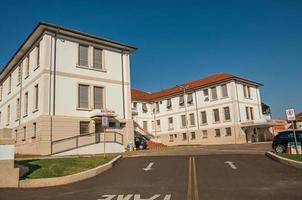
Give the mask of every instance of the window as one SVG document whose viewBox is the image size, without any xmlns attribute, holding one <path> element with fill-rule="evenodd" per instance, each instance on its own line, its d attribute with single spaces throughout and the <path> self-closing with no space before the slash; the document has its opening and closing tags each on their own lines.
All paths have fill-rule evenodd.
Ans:
<svg viewBox="0 0 302 200">
<path fill-rule="evenodd" d="M 222 85 L 221 84 L 222 97 L 228 97 L 228 93 L 227 86 L 226 84 Z"/>
<path fill-rule="evenodd" d="M 23 130 L 23 137 L 22 141 L 25 141 L 26 139 L 26 127 L 24 125 Z"/>
<path fill-rule="evenodd" d="M 38 110 L 39 104 L 39 85 L 37 85 L 39 84 L 35 85 L 34 90 L 34 110 Z"/>
<path fill-rule="evenodd" d="M 2 83 L 0 86 L 0 101 L 2 101 L 3 87 Z"/>
<path fill-rule="evenodd" d="M 250 107 L 250 119 L 253 120 L 254 120 L 254 114 L 253 109 L 254 108 Z"/>
<path fill-rule="evenodd" d="M 183 139 L 183 140 L 187 140 L 187 134 L 186 133 L 182 133 Z"/>
<path fill-rule="evenodd" d="M 207 138 L 208 137 L 207 130 L 203 130 L 202 133 L 202 138 Z"/>
<path fill-rule="evenodd" d="M 16 119 L 19 120 L 20 118 L 20 100 L 21 99 L 17 98 L 16 103 Z"/>
<path fill-rule="evenodd" d="M 168 110 L 172 109 L 172 104 L 171 99 L 167 99 L 167 105 L 166 106 Z"/>
<path fill-rule="evenodd" d="M 196 139 L 196 135 L 195 132 L 191 132 L 191 140 L 195 140 Z"/>
<path fill-rule="evenodd" d="M 221 136 L 220 131 L 220 129 L 215 129 L 215 137 L 220 137 Z"/>
<path fill-rule="evenodd" d="M 34 134 L 32 138 L 36 138 L 37 126 L 36 122 L 34 122 L 33 125 L 33 130 Z"/>
<path fill-rule="evenodd" d="M 230 113 L 230 111 L 229 107 L 224 107 L 223 110 L 224 108 L 224 113 L 225 121 L 227 121 L 231 120 Z"/>
<path fill-rule="evenodd" d="M 159 112 L 159 108 L 160 110 L 159 106 L 159 102 L 156 102 L 155 104 L 156 108 L 156 112 Z"/>
<path fill-rule="evenodd" d="M 173 129 L 173 119 L 174 118 L 170 117 L 168 119 L 168 128 L 169 130 Z"/>
<path fill-rule="evenodd" d="M 81 108 L 87 108 L 88 110 L 89 106 L 89 86 L 87 85 L 79 85 L 78 98 L 78 107 Z"/>
<path fill-rule="evenodd" d="M 184 106 L 184 96 L 182 94 L 179 98 L 179 106 Z"/>
<path fill-rule="evenodd" d="M 209 90 L 208 89 L 204 89 L 203 91 L 204 99 L 205 103 L 207 101 L 209 101 Z"/>
<path fill-rule="evenodd" d="M 231 128 L 229 127 L 228 127 L 224 130 L 226 130 L 226 136 L 231 136 L 232 134 Z"/>
<path fill-rule="evenodd" d="M 24 75 L 25 79 L 29 76 L 29 69 L 30 59 L 28 55 L 24 61 L 25 63 Z"/>
<path fill-rule="evenodd" d="M 189 93 L 187 97 L 187 104 L 189 105 L 193 105 L 193 94 L 191 93 Z"/>
<path fill-rule="evenodd" d="M 146 131 L 148 131 L 148 121 L 143 121 L 143 129 Z"/>
<path fill-rule="evenodd" d="M 186 121 L 186 116 L 185 115 L 181 115 L 181 126 L 182 128 L 186 127 L 187 122 Z"/>
<path fill-rule="evenodd" d="M 10 75 L 9 74 L 8 81 L 8 94 L 12 93 L 11 92 L 12 76 Z"/>
<path fill-rule="evenodd" d="M 151 123 L 152 127 L 152 130 L 155 130 L 155 123 L 153 119 Z"/>
<path fill-rule="evenodd" d="M 88 67 L 88 46 L 80 45 L 79 46 L 79 59 L 78 63 L 79 62 L 78 64 L 81 66 L 85 66 Z"/>
<path fill-rule="evenodd" d="M 20 84 L 21 80 L 21 66 L 18 66 L 17 71 L 17 85 Z"/>
<path fill-rule="evenodd" d="M 243 89 L 244 97 L 247 98 L 251 98 L 251 95 L 250 86 L 243 85 Z"/>
<path fill-rule="evenodd" d="M 195 126 L 195 120 L 194 113 L 190 113 L 189 116 L 190 122 L 190 126 Z"/>
<path fill-rule="evenodd" d="M 40 64 L 40 47 L 39 43 L 36 47 L 36 66 L 38 67 Z"/>
<path fill-rule="evenodd" d="M 246 119 L 249 120 L 250 120 L 249 111 L 249 107 L 245 107 L 246 113 Z"/>
<path fill-rule="evenodd" d="M 156 126 L 157 130 L 158 130 L 162 129 L 161 128 L 160 120 L 156 120 L 157 128 Z"/>
<path fill-rule="evenodd" d="M 207 124 L 207 118 L 206 111 L 202 111 L 201 114 L 201 123 L 203 124 Z"/>
<path fill-rule="evenodd" d="M 133 104 L 133 108 L 131 109 L 136 110 L 137 110 L 137 102 L 133 102 L 132 106 Z"/>
<path fill-rule="evenodd" d="M 27 116 L 28 114 L 28 92 L 26 92 L 24 96 L 24 116 Z"/>
<path fill-rule="evenodd" d="M 103 107 L 103 99 L 104 93 L 103 95 L 104 89 L 102 87 L 98 87 L 94 86 L 94 109 L 102 109 Z"/>
<path fill-rule="evenodd" d="M 213 109 L 214 117 L 214 122 L 219 122 L 220 120 L 219 113 L 219 109 Z"/>
<path fill-rule="evenodd" d="M 11 124 L 10 123 L 10 105 L 8 105 L 7 110 L 7 125 Z"/>
<path fill-rule="evenodd" d="M 109 121 L 108 127 L 111 128 L 117 128 L 117 123 L 113 121 Z"/>
<path fill-rule="evenodd" d="M 218 96 L 217 95 L 217 91 L 216 87 L 212 87 L 211 90 L 212 100 L 217 100 Z"/>
<path fill-rule="evenodd" d="M 147 105 L 146 103 L 142 103 L 142 109 L 143 113 L 147 113 L 148 112 Z"/>
<path fill-rule="evenodd" d="M 100 49 L 94 48 L 93 51 L 93 68 L 97 69 L 101 69 L 103 68 L 102 63 L 102 50 Z"/>
<path fill-rule="evenodd" d="M 169 142 L 173 142 L 174 139 L 173 134 L 170 134 L 169 137 Z"/>
<path fill-rule="evenodd" d="M 89 123 L 91 122 L 87 121 L 80 121 L 80 135 L 83 134 L 88 134 L 89 132 Z"/>
</svg>

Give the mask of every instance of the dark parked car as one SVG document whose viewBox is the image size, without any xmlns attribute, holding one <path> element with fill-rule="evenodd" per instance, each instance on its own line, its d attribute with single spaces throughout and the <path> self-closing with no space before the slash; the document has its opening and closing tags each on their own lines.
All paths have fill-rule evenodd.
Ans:
<svg viewBox="0 0 302 200">
<path fill-rule="evenodd" d="M 145 138 L 140 136 L 135 136 L 135 143 L 136 149 L 141 149 L 139 150 L 147 149 L 147 142 Z"/>
<path fill-rule="evenodd" d="M 289 142 L 295 142 L 294 136 L 294 132 L 291 130 L 292 131 L 287 131 L 281 132 L 277 135 L 275 136 L 273 140 L 272 147 L 277 153 L 282 153 L 286 152 L 287 147 Z M 302 131 L 296 131 L 297 141 L 301 143 L 302 141 Z"/>
</svg>

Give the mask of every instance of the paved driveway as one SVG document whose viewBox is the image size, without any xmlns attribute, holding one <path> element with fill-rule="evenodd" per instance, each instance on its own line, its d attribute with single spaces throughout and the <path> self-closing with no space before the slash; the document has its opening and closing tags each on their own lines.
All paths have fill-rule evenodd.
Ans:
<svg viewBox="0 0 302 200">
<path fill-rule="evenodd" d="M 122 158 L 112 169 L 91 179 L 68 185 L 49 188 L 33 189 L 0 189 L 0 200 L 24 200 L 46 199 L 60 200 L 67 199 L 90 200 L 104 199 L 121 200 L 185 200 L 189 199 L 212 200 L 220 199 L 227 200 L 249 200 L 261 199 L 265 200 L 272 199 L 277 200 L 302 199 L 302 171 L 275 162 L 263 155 L 241 154 L 225 154 L 215 155 L 205 155 L 167 156 Z"/>
</svg>

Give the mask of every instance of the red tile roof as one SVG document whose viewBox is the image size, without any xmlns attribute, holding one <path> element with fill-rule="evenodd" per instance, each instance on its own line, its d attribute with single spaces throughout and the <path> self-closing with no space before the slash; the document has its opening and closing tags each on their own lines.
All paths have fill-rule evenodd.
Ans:
<svg viewBox="0 0 302 200">
<path fill-rule="evenodd" d="M 296 120 L 298 121 L 302 121 L 302 112 L 298 113 L 296 116 Z"/>
<path fill-rule="evenodd" d="M 219 73 L 217 74 L 211 75 L 207 77 L 196 80 L 182 84 L 181 85 L 182 87 L 177 86 L 162 90 L 157 92 L 151 93 L 147 93 L 139 90 L 133 89 L 132 89 L 131 93 L 133 101 L 134 100 L 152 100 L 171 95 L 179 93 L 183 91 L 183 87 L 184 87 L 188 90 L 212 84 L 222 81 L 230 79 L 238 79 L 256 84 L 257 85 L 262 85 L 256 82 L 252 81 L 250 81 L 245 79 L 239 78 L 233 75 L 225 73 Z"/>
</svg>

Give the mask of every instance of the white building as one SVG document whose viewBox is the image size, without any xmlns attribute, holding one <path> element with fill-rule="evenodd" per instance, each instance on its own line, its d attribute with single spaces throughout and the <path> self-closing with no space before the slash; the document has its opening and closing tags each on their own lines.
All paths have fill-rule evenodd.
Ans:
<svg viewBox="0 0 302 200">
<path fill-rule="evenodd" d="M 131 113 L 130 72 L 129 54 L 137 48 L 63 27 L 45 23 L 39 23 L 3 69 L 0 75 L 0 129 L 10 129 L 16 140 L 16 153 L 23 154 L 35 154 L 46 155 L 59 153 L 66 154 L 101 153 L 103 146 L 104 136 L 100 121 L 101 116 L 111 111 L 110 126 L 105 136 L 107 150 L 112 152 L 124 151 L 124 145 L 133 140 L 133 125 Z"/>
<path fill-rule="evenodd" d="M 148 93 L 132 89 L 132 104 L 133 116 L 135 123 L 135 129 L 138 133 L 153 137 L 164 144 L 171 145 L 202 144 L 230 144 L 269 140 L 272 135 L 269 131 L 270 123 L 270 116 L 262 113 L 260 89 L 261 84 L 256 82 L 237 77 L 229 74 L 220 73 L 154 93 Z"/>
</svg>

